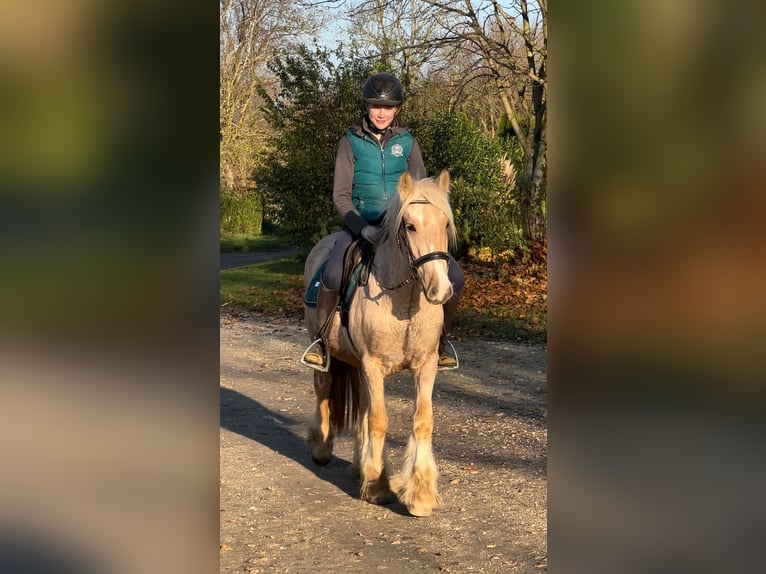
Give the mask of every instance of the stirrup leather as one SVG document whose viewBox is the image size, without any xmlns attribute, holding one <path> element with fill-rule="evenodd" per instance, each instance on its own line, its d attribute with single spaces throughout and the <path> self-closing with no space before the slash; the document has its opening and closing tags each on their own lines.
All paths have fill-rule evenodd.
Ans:
<svg viewBox="0 0 766 574">
<path fill-rule="evenodd" d="M 444 350 L 447 351 L 447 345 L 451 352 L 445 354 L 450 358 L 454 358 L 456 364 L 452 365 L 443 365 L 439 364 L 438 370 L 453 370 L 459 368 L 459 358 L 454 347 L 449 339 L 446 336 L 441 339 L 444 343 Z M 441 352 L 438 360 L 441 361 Z"/>
<path fill-rule="evenodd" d="M 318 371 L 325 373 L 329 371 L 331 357 L 327 348 L 327 344 L 323 337 L 318 337 L 307 347 L 302 356 L 299 362 L 303 365 Z M 324 360 L 322 365 L 308 361 L 306 358 L 310 354 L 314 354 L 321 355 Z M 318 351 L 314 349 L 319 349 L 319 353 Z"/>
</svg>

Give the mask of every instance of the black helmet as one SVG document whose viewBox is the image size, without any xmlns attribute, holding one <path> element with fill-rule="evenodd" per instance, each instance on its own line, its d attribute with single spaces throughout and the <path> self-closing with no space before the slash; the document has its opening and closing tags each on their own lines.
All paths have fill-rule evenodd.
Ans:
<svg viewBox="0 0 766 574">
<path fill-rule="evenodd" d="M 398 106 L 402 104 L 404 98 L 402 85 L 396 77 L 388 73 L 379 73 L 370 77 L 366 82 L 363 88 L 363 102 L 370 104 L 375 104 L 389 106 Z"/>
</svg>

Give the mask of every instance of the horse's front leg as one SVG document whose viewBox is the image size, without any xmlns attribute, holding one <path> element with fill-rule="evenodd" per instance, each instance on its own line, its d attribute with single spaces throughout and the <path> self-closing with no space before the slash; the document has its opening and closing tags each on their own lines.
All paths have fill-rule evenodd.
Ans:
<svg viewBox="0 0 766 574">
<path fill-rule="evenodd" d="M 389 485 L 388 466 L 384 452 L 385 438 L 388 426 L 388 419 L 385 406 L 384 387 L 384 377 L 377 361 L 369 358 L 362 362 L 362 376 L 367 396 L 367 416 L 362 418 L 361 424 L 366 424 L 366 428 L 361 429 L 361 435 L 362 439 L 359 443 L 360 453 L 360 478 L 361 482 L 360 497 L 364 500 L 376 504 L 388 504 L 395 499 Z"/>
<path fill-rule="evenodd" d="M 316 398 L 316 406 L 314 418 L 310 425 L 307 439 L 314 462 L 319 465 L 326 465 L 330 460 L 333 449 L 334 439 L 330 419 L 330 408 L 329 401 L 332 379 L 331 373 L 322 373 L 314 370 L 314 383 Z"/>
<path fill-rule="evenodd" d="M 437 359 L 435 358 L 419 370 L 412 370 L 417 392 L 412 433 L 409 438 L 405 460 L 401 472 L 391 478 L 391 487 L 397 494 L 400 500 L 414 516 L 430 516 L 433 508 L 439 505 L 441 501 L 437 486 L 438 472 L 432 451 L 431 441 L 433 426 L 432 393 L 437 369 Z"/>
</svg>

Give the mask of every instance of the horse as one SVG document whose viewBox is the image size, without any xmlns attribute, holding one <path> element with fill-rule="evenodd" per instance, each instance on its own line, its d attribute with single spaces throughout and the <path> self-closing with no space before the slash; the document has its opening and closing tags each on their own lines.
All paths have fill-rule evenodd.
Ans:
<svg viewBox="0 0 766 574">
<path fill-rule="evenodd" d="M 326 331 L 331 363 L 327 372 L 314 371 L 316 410 L 308 431 L 308 442 L 313 460 L 319 465 L 326 465 L 331 458 L 334 436 L 351 425 L 354 431 L 352 471 L 360 481 L 360 499 L 377 504 L 389 504 L 398 498 L 412 516 L 429 516 L 441 501 L 437 486 L 438 472 L 432 450 L 433 411 L 432 396 L 437 370 L 439 341 L 443 324 L 443 305 L 454 293 L 448 277 L 448 248 L 456 243 L 455 225 L 449 201 L 450 175 L 445 169 L 438 177 L 415 180 L 406 171 L 399 179 L 396 193 L 388 200 L 382 224 L 384 232 L 373 253 L 367 279 L 358 285 L 348 308 L 348 327 L 344 327 L 337 309 Z M 406 369 L 410 371 L 417 392 L 411 432 L 402 469 L 392 476 L 384 450 L 388 421 L 384 398 L 384 378 Z M 318 242 L 307 257 L 304 272 L 305 287 L 311 281 L 322 262 L 328 259 L 336 235 L 329 235 Z M 305 306 L 305 323 L 310 334 L 318 328 L 315 308 Z"/>
</svg>

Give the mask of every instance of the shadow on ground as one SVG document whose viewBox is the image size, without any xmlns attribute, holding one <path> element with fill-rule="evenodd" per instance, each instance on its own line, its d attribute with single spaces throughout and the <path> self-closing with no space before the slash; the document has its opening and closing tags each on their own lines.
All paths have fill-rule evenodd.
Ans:
<svg viewBox="0 0 766 574">
<path fill-rule="evenodd" d="M 312 460 L 306 440 L 288 428 L 293 425 L 303 428 L 303 423 L 291 417 L 272 411 L 257 401 L 233 390 L 220 387 L 220 423 L 221 427 L 257 442 L 278 453 L 298 463 L 321 479 L 331 484 L 352 498 L 359 498 L 359 483 L 350 472 L 351 462 L 334 454 L 327 466 L 319 466 Z M 404 505 L 396 501 L 386 506 L 393 512 L 405 516 L 410 516 Z"/>
<path fill-rule="evenodd" d="M 256 401 L 233 390 L 220 387 L 220 420 L 221 427 L 255 441 L 284 456 L 300 464 L 321 479 L 332 484 L 352 498 L 358 495 L 358 486 L 350 473 L 350 462 L 334 455 L 327 466 L 317 466 L 311 458 L 306 440 L 287 427 L 293 425 L 303 428 L 302 423 L 288 416 L 272 411 Z"/>
</svg>

